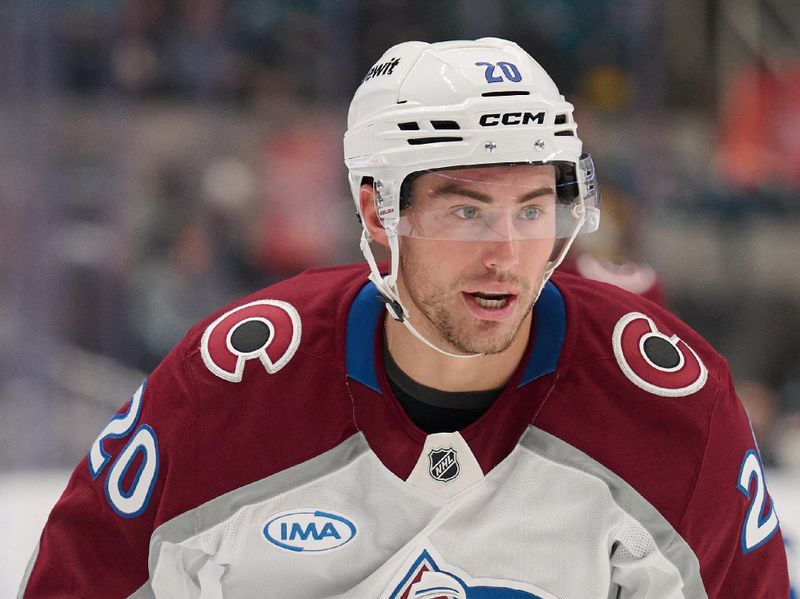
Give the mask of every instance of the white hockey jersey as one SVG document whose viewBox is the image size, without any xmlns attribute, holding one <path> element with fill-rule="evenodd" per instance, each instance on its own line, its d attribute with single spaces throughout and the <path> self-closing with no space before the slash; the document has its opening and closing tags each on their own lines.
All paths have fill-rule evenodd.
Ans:
<svg viewBox="0 0 800 599">
<path fill-rule="evenodd" d="M 477 421 L 460 431 L 427 435 L 406 416 L 387 384 L 381 351 L 384 308 L 361 266 L 307 272 L 242 300 L 197 325 L 99 435 L 50 517 L 20 593 L 22 597 L 247 598 L 481 599 L 524 598 L 559 599 L 787 598 L 789 592 L 784 546 L 746 415 L 733 390 L 724 361 L 693 331 L 653 304 L 608 285 L 557 274 L 536 303 L 531 346 L 497 402 Z"/>
</svg>

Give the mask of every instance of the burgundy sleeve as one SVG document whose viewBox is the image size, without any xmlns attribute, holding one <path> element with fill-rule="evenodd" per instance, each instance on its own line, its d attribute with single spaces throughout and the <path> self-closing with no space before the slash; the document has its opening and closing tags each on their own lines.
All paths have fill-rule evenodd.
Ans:
<svg viewBox="0 0 800 599">
<path fill-rule="evenodd" d="M 124 405 L 94 441 L 88 454 L 76 467 L 63 494 L 51 512 L 21 588 L 21 596 L 26 599 L 60 597 L 128 597 L 148 582 L 148 551 L 151 534 L 158 525 L 185 510 L 192 500 L 195 477 L 192 437 L 191 431 L 194 423 L 194 400 L 186 373 L 182 344 L 172 352 Z"/>
<path fill-rule="evenodd" d="M 693 494 L 679 526 L 679 531 L 694 550 L 699 560 L 702 577 L 709 599 L 744 597 L 751 599 L 784 599 L 789 597 L 788 569 L 785 549 L 777 517 L 772 505 L 758 451 L 745 410 L 735 392 L 727 366 L 723 363 L 719 378 L 720 385 L 709 425 L 709 435 Z"/>
</svg>

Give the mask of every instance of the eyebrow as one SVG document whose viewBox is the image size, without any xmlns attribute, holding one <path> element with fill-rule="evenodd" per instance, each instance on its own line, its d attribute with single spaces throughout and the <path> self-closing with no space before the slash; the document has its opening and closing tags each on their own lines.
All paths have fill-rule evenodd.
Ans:
<svg viewBox="0 0 800 599">
<path fill-rule="evenodd" d="M 492 203 L 493 199 L 489 196 L 480 192 L 454 184 L 449 184 L 433 191 L 432 197 L 440 197 L 452 195 L 459 195 L 471 198 L 484 203 Z M 517 203 L 523 203 L 544 196 L 555 196 L 556 192 L 554 188 L 549 186 L 535 189 L 524 194 L 517 199 Z"/>
</svg>

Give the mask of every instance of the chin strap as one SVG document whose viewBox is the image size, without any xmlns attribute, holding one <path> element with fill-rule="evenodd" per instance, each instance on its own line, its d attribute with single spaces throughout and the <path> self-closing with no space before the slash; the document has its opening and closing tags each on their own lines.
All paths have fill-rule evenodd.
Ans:
<svg viewBox="0 0 800 599">
<path fill-rule="evenodd" d="M 587 215 L 585 206 L 581 203 L 573 207 L 573 213 L 578 219 L 576 224 L 570 236 L 563 245 L 557 257 L 549 262 L 547 267 L 544 272 L 539 288 L 536 294 L 536 300 L 539 297 L 545 285 L 555 270 L 561 263 L 574 242 L 581 229 L 586 221 Z"/>
<path fill-rule="evenodd" d="M 379 299 L 386 304 L 386 308 L 392 317 L 403 324 L 415 337 L 427 346 L 444 355 L 455 358 L 470 358 L 482 356 L 482 353 L 468 354 L 457 354 L 441 349 L 425 338 L 410 322 L 408 312 L 402 305 L 396 283 L 399 266 L 399 250 L 398 235 L 394 226 L 386 226 L 386 231 L 390 249 L 391 261 L 391 267 L 388 275 L 382 276 L 378 268 L 370 247 L 371 238 L 366 228 L 363 230 L 360 243 L 361 250 L 370 268 L 369 279 L 375 284 L 381 295 Z"/>
</svg>

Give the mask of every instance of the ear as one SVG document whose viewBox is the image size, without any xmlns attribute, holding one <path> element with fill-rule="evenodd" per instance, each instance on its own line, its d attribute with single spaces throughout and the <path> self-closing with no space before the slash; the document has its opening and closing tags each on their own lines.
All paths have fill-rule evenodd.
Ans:
<svg viewBox="0 0 800 599">
<path fill-rule="evenodd" d="M 363 184 L 360 188 L 359 202 L 361 217 L 364 225 L 371 236 L 376 242 L 383 246 L 388 247 L 388 242 L 386 234 L 378 215 L 375 203 L 375 191 L 371 185 L 367 184 Z"/>
</svg>

